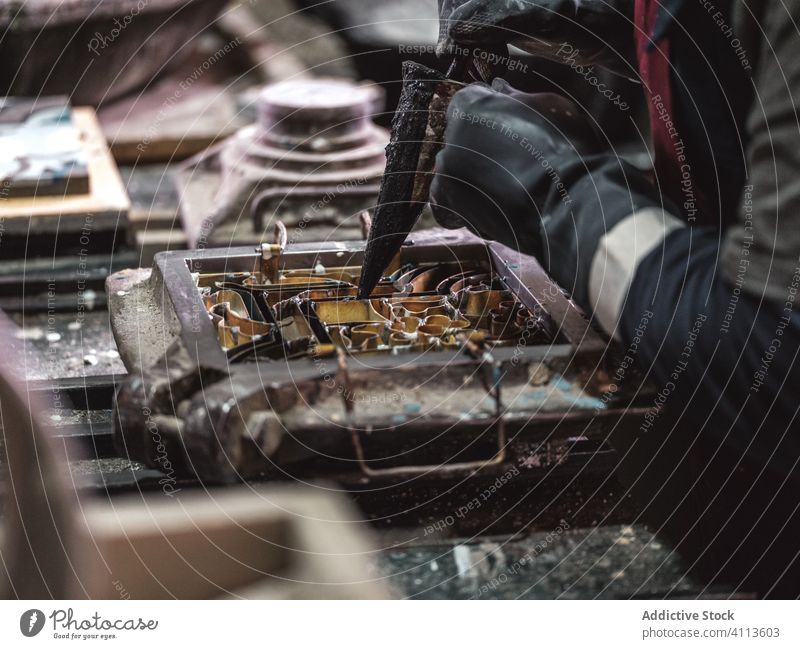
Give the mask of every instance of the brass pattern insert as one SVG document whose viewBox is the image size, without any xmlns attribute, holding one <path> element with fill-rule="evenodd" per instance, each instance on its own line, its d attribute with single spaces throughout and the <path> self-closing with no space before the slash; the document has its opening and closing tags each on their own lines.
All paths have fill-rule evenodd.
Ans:
<svg viewBox="0 0 800 649">
<path fill-rule="evenodd" d="M 220 344 L 236 359 L 282 357 L 290 350 L 292 354 L 327 355 L 341 348 L 352 354 L 457 349 L 468 340 L 494 346 L 549 344 L 551 340 L 543 318 L 529 312 L 488 268 L 478 265 L 467 270 L 460 264 L 445 262 L 403 266 L 378 284 L 368 300 L 356 298 L 360 267 L 354 266 L 301 268 L 282 271 L 272 264 L 262 265 L 259 273 L 196 274 L 196 282 L 209 317 L 216 326 Z M 254 354 L 246 353 L 249 346 Z"/>
</svg>

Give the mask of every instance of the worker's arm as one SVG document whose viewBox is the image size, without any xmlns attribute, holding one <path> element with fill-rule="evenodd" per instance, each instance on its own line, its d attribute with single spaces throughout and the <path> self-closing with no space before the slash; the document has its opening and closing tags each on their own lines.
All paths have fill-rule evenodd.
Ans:
<svg viewBox="0 0 800 649">
<path fill-rule="evenodd" d="M 723 233 L 689 227 L 680 222 L 655 219 L 656 227 L 640 227 L 636 220 L 645 221 L 647 212 L 634 213 L 604 234 L 592 256 L 587 306 L 594 310 L 604 327 L 627 345 L 638 339 L 643 313 L 652 313 L 637 351 L 638 361 L 669 393 L 669 404 L 699 426 L 707 424 L 738 451 L 797 471 L 800 454 L 797 388 L 800 384 L 800 314 L 797 309 L 800 280 L 800 39 L 794 19 L 800 9 L 799 0 L 789 0 L 785 5 L 771 4 L 754 31 L 763 34 L 758 50 L 749 53 L 757 62 L 753 78 L 755 97 L 747 122 L 747 156 L 748 176 L 738 200 L 738 223 Z M 639 251 L 632 260 L 630 250 Z"/>
<path fill-rule="evenodd" d="M 438 221 L 447 227 L 466 226 L 486 239 L 493 239 L 539 258 L 554 278 L 569 291 L 580 305 L 589 306 L 590 279 L 595 252 L 615 226 L 630 219 L 660 231 L 676 228 L 680 222 L 665 209 L 652 183 L 642 173 L 603 147 L 602 141 L 578 106 L 559 95 L 520 93 L 498 79 L 492 87 L 476 83 L 456 93 L 450 105 L 444 147 L 436 159 L 436 172 L 431 191 L 432 208 Z M 650 248 L 635 251 L 641 258 Z M 613 323 L 604 323 L 613 331 Z"/>
<path fill-rule="evenodd" d="M 538 256 L 552 276 L 632 354 L 656 386 L 670 411 L 697 426 L 709 426 L 725 444 L 789 471 L 799 457 L 796 386 L 800 385 L 800 317 L 796 311 L 800 277 L 800 123 L 797 112 L 800 90 L 800 38 L 786 15 L 766 23 L 769 30 L 755 75 L 756 99 L 748 124 L 750 177 L 740 199 L 740 225 L 724 233 L 687 226 L 646 177 L 608 152 L 600 152 L 584 137 L 575 138 L 576 124 L 563 125 L 567 110 L 575 116 L 578 109 L 472 86 L 455 95 L 444 148 L 436 162 L 439 175 L 431 188 L 434 211 L 445 224 L 455 225 L 459 217 L 477 232 Z"/>
</svg>

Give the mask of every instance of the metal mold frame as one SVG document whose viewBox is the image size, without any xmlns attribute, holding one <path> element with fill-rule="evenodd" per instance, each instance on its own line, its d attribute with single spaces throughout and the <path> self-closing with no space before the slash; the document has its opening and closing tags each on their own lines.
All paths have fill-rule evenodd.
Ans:
<svg viewBox="0 0 800 649">
<path fill-rule="evenodd" d="M 259 270 L 262 254 L 252 247 L 166 252 L 156 256 L 152 271 L 124 271 L 108 278 L 112 325 L 120 351 L 131 374 L 118 391 L 115 406 L 115 441 L 118 451 L 168 473 L 224 483 L 249 478 L 281 478 L 328 473 L 344 484 L 359 485 L 366 479 L 401 480 L 413 474 L 430 476 L 501 472 L 545 443 L 581 438 L 604 439 L 611 429 L 637 427 L 648 408 L 624 400 L 622 393 L 599 408 L 597 398 L 607 377 L 605 357 L 609 344 L 534 259 L 498 244 L 485 242 L 465 231 L 430 230 L 413 233 L 401 251 L 403 260 L 426 262 L 470 259 L 486 262 L 527 308 L 547 313 L 560 334 L 556 344 L 494 348 L 492 358 L 505 383 L 527 389 L 532 374 L 540 370 L 579 391 L 564 396 L 545 381 L 541 389 L 542 407 L 505 409 L 498 399 L 498 411 L 465 418 L 462 411 L 487 395 L 476 379 L 467 388 L 460 385 L 481 375 L 483 363 L 457 350 L 426 352 L 422 360 L 400 363 L 396 355 L 371 355 L 369 367 L 334 359 L 323 360 L 325 376 L 334 376 L 333 386 L 324 383 L 319 359 L 308 358 L 230 363 L 206 314 L 192 274 Z M 455 390 L 462 400 L 421 416 L 398 417 L 397 410 L 353 407 L 340 393 L 373 394 L 384 386 L 418 381 L 437 376 L 435 390 Z M 280 256 L 284 268 L 357 265 L 363 260 L 364 241 L 290 244 Z M 380 458 L 375 465 L 365 449 L 367 440 L 379 455 L 403 458 L 390 467 Z M 137 321 L 144 305 L 149 323 L 145 336 Z M 586 388 L 596 397 L 583 399 L 578 393 Z M 322 418 L 311 405 L 326 413 Z"/>
</svg>

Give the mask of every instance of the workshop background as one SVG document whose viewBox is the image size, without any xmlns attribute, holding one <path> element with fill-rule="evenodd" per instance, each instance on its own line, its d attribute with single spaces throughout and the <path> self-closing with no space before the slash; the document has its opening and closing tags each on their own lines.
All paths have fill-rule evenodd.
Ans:
<svg viewBox="0 0 800 649">
<path fill-rule="evenodd" d="M 228 247 L 240 252 L 272 239 L 275 220 L 285 224 L 289 244 L 362 241 L 365 225 L 359 214 L 374 204 L 383 168 L 383 150 L 401 86 L 401 63 L 407 59 L 441 68 L 434 54 L 438 28 L 436 0 L 340 0 L 333 2 L 266 0 L 225 4 L 215 0 L 0 1 L 1 169 L 0 226 L 0 307 L 3 312 L 1 482 L 5 597 L 212 597 L 633 598 L 749 596 L 703 574 L 690 556 L 675 552 L 670 531 L 648 516 L 612 472 L 619 458 L 607 438 L 607 423 L 582 420 L 560 437 L 541 436 L 494 474 L 427 471 L 391 480 L 349 470 L 343 479 L 322 460 L 306 473 L 239 480 L 193 478 L 126 455 L 118 437 L 125 409 L 115 405 L 115 392 L 137 380 L 128 370 L 148 354 L 148 324 L 174 294 L 167 265 L 157 271 L 164 286 L 127 297 L 160 252 L 193 249 L 196 273 L 212 272 Z M 615 147 L 645 169 L 650 157 L 635 146 L 646 121 L 639 88 L 625 79 L 596 71 L 631 109 L 620 112 L 570 67 L 517 54 L 504 75 L 515 87 L 534 92 L 571 85 L 579 101 L 596 115 Z M 171 424 L 147 410 L 139 424 L 151 432 Z M 576 390 L 573 378 L 550 380 L 550 392 Z M 355 125 L 340 137 L 331 134 L 343 123 Z M 418 393 L 411 389 L 406 411 L 413 411 Z M 420 228 L 434 225 L 425 213 Z"/>
</svg>

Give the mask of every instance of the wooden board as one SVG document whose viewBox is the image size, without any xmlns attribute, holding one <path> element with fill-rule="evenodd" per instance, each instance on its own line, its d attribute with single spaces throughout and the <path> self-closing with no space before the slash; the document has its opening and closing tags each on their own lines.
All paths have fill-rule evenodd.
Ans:
<svg viewBox="0 0 800 649">
<path fill-rule="evenodd" d="M 10 198 L 50 195 L 84 194 L 89 192 L 89 181 L 86 153 L 82 146 L 72 118 L 72 111 L 67 97 L 47 97 L 34 99 L 11 97 L 0 97 L 0 149 L 5 154 L 0 161 L 0 195 Z"/>
<path fill-rule="evenodd" d="M 99 119 L 115 159 L 121 164 L 178 161 L 200 152 L 221 138 L 227 137 L 247 123 L 238 107 L 231 83 L 221 69 L 212 68 L 205 74 L 202 67 L 177 72 L 154 83 L 145 92 L 131 94 L 99 109 Z"/>
<path fill-rule="evenodd" d="M 89 193 L 63 196 L 38 196 L 31 198 L 16 198 L 0 197 L 0 221 L 3 225 L 3 231 L 8 234 L 54 234 L 58 232 L 79 232 L 84 229 L 93 230 L 126 230 L 130 203 L 116 165 L 111 155 L 93 109 L 89 107 L 73 108 L 73 119 L 88 157 L 89 179 Z"/>
</svg>

